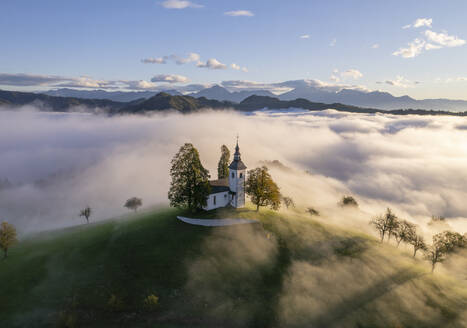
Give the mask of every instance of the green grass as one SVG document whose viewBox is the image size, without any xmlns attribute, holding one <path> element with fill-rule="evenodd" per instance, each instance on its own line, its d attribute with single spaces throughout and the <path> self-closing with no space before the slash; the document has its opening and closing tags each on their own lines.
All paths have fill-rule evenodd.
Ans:
<svg viewBox="0 0 467 328">
<path fill-rule="evenodd" d="M 391 246 L 381 245 L 372 237 L 319 223 L 302 213 L 277 213 L 266 210 L 256 212 L 248 208 L 240 210 L 224 209 L 191 215 L 174 209 L 160 209 L 131 216 L 125 219 L 107 221 L 39 234 L 23 240 L 11 249 L 8 259 L 0 263 L 0 327 L 242 327 L 316 326 L 321 327 L 439 327 L 463 327 L 466 323 L 467 294 L 463 283 L 452 278 L 429 274 L 428 266 Z M 257 219 L 260 223 L 246 226 L 209 228 L 189 225 L 176 220 L 176 214 L 204 218 L 240 217 Z M 146 311 L 143 301 L 150 293 L 159 296 L 159 307 L 154 311 Z M 111 307 L 108 303 L 113 294 L 118 301 L 118 305 Z M 415 296 L 417 302 L 407 301 Z"/>
</svg>

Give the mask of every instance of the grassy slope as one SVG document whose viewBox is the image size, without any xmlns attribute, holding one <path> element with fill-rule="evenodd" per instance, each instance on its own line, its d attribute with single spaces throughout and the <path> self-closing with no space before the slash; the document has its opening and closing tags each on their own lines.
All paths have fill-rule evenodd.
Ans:
<svg viewBox="0 0 467 328">
<path fill-rule="evenodd" d="M 256 218 L 262 222 L 255 227 L 257 242 L 275 244 L 276 250 L 268 261 L 258 262 L 252 257 L 246 270 L 243 258 L 229 252 L 229 248 L 219 248 L 219 254 L 204 255 L 206 240 L 219 231 L 226 232 L 233 229 L 242 233 L 241 227 L 210 228 L 187 225 L 174 218 L 180 211 L 165 209 L 133 216 L 127 219 L 107 221 L 39 235 L 23 241 L 11 250 L 9 259 L 0 263 L 0 327 L 46 327 L 59 325 L 61 319 L 74 318 L 76 326 L 93 327 L 162 327 L 251 326 L 260 327 L 283 326 L 333 326 L 384 327 L 388 326 L 415 327 L 463 327 L 467 305 L 467 292 L 460 282 L 436 275 L 427 274 L 428 267 L 391 247 L 379 246 L 373 238 L 360 234 L 322 225 L 302 215 L 278 214 L 263 210 L 259 214 L 249 210 L 223 210 L 206 213 L 205 217 L 237 217 Z M 288 292 L 296 287 L 295 268 L 306 265 L 306 270 L 328 266 L 347 262 L 344 273 L 363 266 L 375 271 L 382 262 L 392 269 L 382 271 L 363 288 L 355 288 L 324 303 L 324 310 L 307 317 L 307 308 L 301 313 L 299 304 L 287 307 L 291 298 L 297 298 Z M 416 316 L 410 304 L 403 305 L 403 296 L 393 291 L 408 287 L 420 292 L 417 298 L 424 308 L 433 309 L 433 317 Z M 194 286 L 199 289 L 187 288 L 194 278 L 190 274 L 190 263 L 206 259 L 208 271 L 197 279 Z M 154 312 L 145 311 L 142 303 L 144 297 L 153 293 L 160 297 L 160 307 Z M 121 309 L 112 310 L 107 304 L 112 293 L 122 300 Z M 322 290 L 330 282 L 329 293 L 338 286 L 342 277 L 335 276 L 336 282 L 324 278 Z M 359 277 L 345 276 L 349 285 L 362 283 Z M 300 298 L 311 297 L 305 288 L 299 287 Z M 383 259 L 376 264 L 367 259 L 375 257 Z"/>
</svg>

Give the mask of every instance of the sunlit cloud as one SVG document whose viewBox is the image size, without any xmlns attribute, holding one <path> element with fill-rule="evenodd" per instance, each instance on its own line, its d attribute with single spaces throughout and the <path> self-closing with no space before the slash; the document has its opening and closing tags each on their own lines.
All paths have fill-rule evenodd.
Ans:
<svg viewBox="0 0 467 328">
<path fill-rule="evenodd" d="M 186 77 L 181 75 L 171 74 L 161 74 L 154 76 L 151 80 L 151 82 L 157 82 L 176 83 L 185 83 L 189 82 L 189 79 Z"/>
<path fill-rule="evenodd" d="M 197 63 L 197 67 L 204 68 L 213 69 L 217 70 L 220 69 L 226 69 L 227 67 L 228 66 L 220 62 L 216 59 L 214 58 L 210 58 L 212 59 L 208 59 L 206 63 L 200 62 Z"/>
<path fill-rule="evenodd" d="M 232 11 L 228 11 L 224 13 L 224 15 L 236 17 L 239 16 L 243 16 L 250 17 L 255 16 L 253 15 L 255 14 L 248 10 L 236 10 Z"/>
<path fill-rule="evenodd" d="M 413 24 L 409 24 L 402 27 L 403 29 L 414 28 L 427 27 L 431 28 L 433 20 L 430 18 L 418 18 Z"/>
<path fill-rule="evenodd" d="M 234 63 L 232 63 L 231 66 L 231 68 L 235 70 L 239 70 L 244 72 L 248 72 L 248 69 L 245 67 L 241 67 L 241 66 Z"/>
<path fill-rule="evenodd" d="M 165 0 L 167 1 L 163 1 L 161 4 L 164 8 L 171 9 L 176 9 L 195 8 L 199 8 L 203 7 L 203 5 L 197 4 L 190 1 L 184 0 Z"/>
<path fill-rule="evenodd" d="M 421 83 L 418 81 L 411 81 L 404 77 L 400 75 L 399 75 L 395 78 L 397 79 L 382 81 L 375 82 L 378 84 L 384 84 L 400 88 L 408 88 L 413 87 Z"/>
</svg>

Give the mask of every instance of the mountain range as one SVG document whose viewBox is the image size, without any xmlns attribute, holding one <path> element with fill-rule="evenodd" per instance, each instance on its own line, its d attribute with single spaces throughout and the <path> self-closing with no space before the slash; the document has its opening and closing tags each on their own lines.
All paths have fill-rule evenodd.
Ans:
<svg viewBox="0 0 467 328">
<path fill-rule="evenodd" d="M 467 116 L 467 111 L 461 112 L 438 111 L 418 109 L 407 109 L 387 110 L 355 106 L 338 103 L 329 104 L 317 102 L 312 102 L 303 98 L 291 100 L 282 100 L 276 97 L 252 95 L 240 102 L 221 101 L 204 97 L 198 97 L 178 95 L 172 95 L 162 92 L 147 99 L 143 98 L 128 102 L 118 102 L 106 99 L 90 99 L 67 97 L 57 97 L 42 94 L 0 90 L 0 104 L 11 108 L 30 104 L 42 110 L 62 112 L 86 110 L 90 112 L 103 112 L 111 115 L 126 114 L 143 114 L 158 111 L 174 110 L 183 113 L 188 113 L 208 108 L 218 110 L 231 109 L 241 111 L 253 111 L 265 109 L 301 109 L 313 111 L 332 109 L 343 112 L 364 113 L 385 113 L 399 115 L 415 114 L 422 115 L 444 115 Z"/>
<path fill-rule="evenodd" d="M 187 95 L 195 98 L 204 97 L 208 99 L 238 103 L 253 95 L 271 97 L 276 97 L 282 100 L 292 100 L 301 98 L 306 99 L 312 102 L 329 104 L 338 103 L 361 107 L 366 107 L 385 110 L 406 109 L 416 109 L 433 110 L 454 111 L 456 112 L 467 111 L 467 101 L 462 100 L 440 99 L 429 99 L 417 100 L 408 96 L 397 97 L 387 92 L 375 91 L 369 92 L 356 89 L 342 89 L 337 91 L 333 88 L 319 87 L 319 86 L 303 84 L 277 96 L 268 90 L 250 90 L 236 91 L 232 92 L 221 86 L 217 85 L 194 92 Z M 90 90 L 80 90 L 65 88 L 43 92 L 47 95 L 71 98 L 94 99 L 105 99 L 120 102 L 127 102 L 143 99 L 148 99 L 160 92 L 150 91 L 124 92 L 120 91 Z M 162 92 L 175 96 L 183 96 L 179 91 L 174 89 L 170 90 L 165 90 Z"/>
</svg>

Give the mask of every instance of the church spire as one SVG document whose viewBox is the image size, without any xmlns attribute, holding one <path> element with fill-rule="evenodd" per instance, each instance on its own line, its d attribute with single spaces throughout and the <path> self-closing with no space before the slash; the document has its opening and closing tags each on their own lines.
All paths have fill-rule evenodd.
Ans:
<svg viewBox="0 0 467 328">
<path fill-rule="evenodd" d="M 237 161 L 241 160 L 240 155 L 239 147 L 238 142 L 239 137 L 237 133 L 237 141 L 235 149 L 234 160 Z"/>
</svg>

